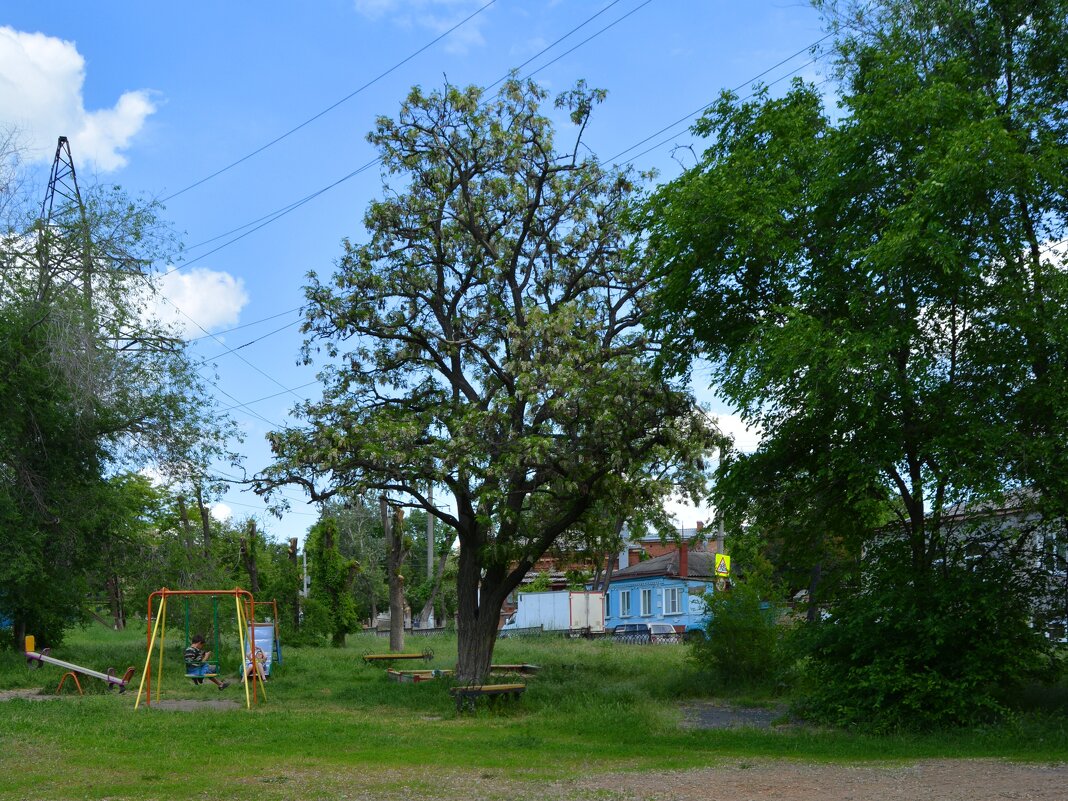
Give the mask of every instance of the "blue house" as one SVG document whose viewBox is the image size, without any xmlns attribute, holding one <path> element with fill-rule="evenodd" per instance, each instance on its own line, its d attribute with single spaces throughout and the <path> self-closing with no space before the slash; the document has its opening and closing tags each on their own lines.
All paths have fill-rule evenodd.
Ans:
<svg viewBox="0 0 1068 801">
<path fill-rule="evenodd" d="M 615 626 L 626 623 L 667 623 L 681 633 L 688 628 L 703 627 L 707 612 L 702 595 L 713 592 L 716 578 L 714 572 L 715 553 L 700 551 L 691 551 L 684 548 L 623 568 L 613 575 L 605 600 L 605 629 L 611 631 Z"/>
</svg>

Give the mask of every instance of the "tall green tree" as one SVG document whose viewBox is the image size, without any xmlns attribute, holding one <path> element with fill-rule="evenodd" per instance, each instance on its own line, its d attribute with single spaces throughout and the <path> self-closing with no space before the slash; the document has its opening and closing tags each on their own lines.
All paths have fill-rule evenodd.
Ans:
<svg viewBox="0 0 1068 801">
<path fill-rule="evenodd" d="M 813 569 L 843 542 L 867 536 L 881 523 L 881 538 L 901 539 L 908 578 L 894 607 L 911 609 L 911 637 L 945 619 L 944 599 L 963 558 L 994 560 L 1031 548 L 1035 531 L 1028 525 L 1003 525 L 998 548 L 961 549 L 960 511 L 1024 505 L 1051 519 L 1068 513 L 1068 278 L 1062 245 L 1068 213 L 1068 3 L 1057 1 L 886 0 L 873 3 L 818 3 L 838 35 L 839 111 L 832 118 L 815 88 L 798 82 L 780 99 L 762 90 L 748 103 L 726 94 L 695 129 L 709 141 L 697 165 L 650 197 L 641 218 L 674 354 L 701 352 L 710 359 L 714 384 L 765 437 L 756 453 L 726 462 L 719 490 L 723 504 L 747 509 L 809 549 Z M 948 687 L 971 667 L 950 657 L 937 668 Z M 1034 604 L 1041 594 L 1013 594 L 1014 602 Z M 993 593 L 997 585 L 977 579 L 971 586 Z M 986 674 L 982 683 L 985 692 L 999 676 Z"/>
<path fill-rule="evenodd" d="M 643 266 L 630 262 L 619 216 L 634 192 L 630 175 L 603 167 L 583 149 L 582 135 L 602 94 L 579 85 L 555 101 L 578 133 L 564 148 L 542 106 L 548 95 L 537 85 L 511 80 L 492 98 L 475 88 L 409 93 L 397 119 L 380 119 L 369 139 L 380 151 L 387 182 L 383 199 L 371 203 L 364 220 L 369 239 L 363 244 L 346 243 L 337 273 L 325 282 L 311 275 L 306 322 L 309 361 L 320 348 L 334 361 L 323 370 L 324 398 L 296 410 L 306 423 L 271 435 L 277 462 L 259 477 L 263 491 L 284 483 L 302 484 L 316 500 L 341 492 L 389 492 L 392 502 L 421 508 L 458 533 L 458 679 L 480 682 L 488 672 L 503 601 L 544 551 L 606 498 L 619 498 L 669 469 L 694 478 L 711 435 L 682 384 L 661 379 L 653 369 L 659 338 L 641 326 L 649 292 Z M 431 483 L 451 495 L 449 503 L 430 504 L 426 488 Z"/>
<path fill-rule="evenodd" d="M 358 629 L 359 621 L 352 591 L 355 580 L 360 570 L 360 565 L 357 561 L 343 557 L 338 548 L 338 525 L 335 519 L 327 517 L 314 525 L 308 533 L 306 549 L 309 558 L 310 590 L 305 612 L 306 626 L 310 631 L 328 634 L 334 647 L 343 647 L 348 634 Z"/>
<path fill-rule="evenodd" d="M 146 315 L 153 267 L 175 244 L 160 219 L 157 204 L 133 200 L 115 187 L 84 190 L 84 208 L 75 202 L 56 205 L 48 222 L 34 219 L 35 211 L 9 205 L 0 240 L 0 476 L 0 527 L 0 614 L 13 619 L 16 644 L 29 628 L 45 642 L 56 643 L 65 626 L 84 618 L 88 571 L 98 567 L 109 533 L 102 521 L 126 506 L 128 492 L 120 482 L 109 482 L 108 476 L 148 464 L 174 478 L 202 474 L 211 459 L 226 455 L 227 422 L 213 411 L 209 394 L 182 342 Z"/>
</svg>

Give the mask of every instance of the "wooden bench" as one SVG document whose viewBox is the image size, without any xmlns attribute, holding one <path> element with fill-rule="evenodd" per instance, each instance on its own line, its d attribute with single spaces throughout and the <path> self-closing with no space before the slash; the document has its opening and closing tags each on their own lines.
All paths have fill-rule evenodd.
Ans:
<svg viewBox="0 0 1068 801">
<path fill-rule="evenodd" d="M 473 712 L 476 706 L 477 700 L 482 697 L 487 698 L 492 703 L 500 699 L 518 699 L 526 689 L 526 684 L 496 684 L 492 685 L 482 685 L 460 686 L 451 688 L 450 693 L 456 698 L 457 712 L 463 712 L 466 707 Z"/>
<path fill-rule="evenodd" d="M 428 649 L 420 653 L 394 653 L 378 654 L 370 653 L 364 654 L 362 658 L 365 664 L 372 664 L 379 663 L 388 665 L 397 660 L 411 660 L 422 659 L 428 662 L 432 660 L 434 655 L 432 650 Z"/>
</svg>

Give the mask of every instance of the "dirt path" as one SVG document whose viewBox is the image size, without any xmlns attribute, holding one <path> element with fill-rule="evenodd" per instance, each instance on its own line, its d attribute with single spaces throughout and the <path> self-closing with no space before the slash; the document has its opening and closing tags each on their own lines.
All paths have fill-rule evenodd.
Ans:
<svg viewBox="0 0 1068 801">
<path fill-rule="evenodd" d="M 565 795 L 547 795 L 552 799 L 604 798 L 625 801 L 750 801 L 767 799 L 777 801 L 1002 801 L 1009 799 L 1036 801 L 1064 801 L 1068 796 L 1068 766 L 1027 765 L 990 760 L 934 760 L 903 765 L 851 766 L 759 762 L 671 773 L 613 774 L 573 785 Z M 572 794 L 581 788 L 589 795 Z"/>
<path fill-rule="evenodd" d="M 434 771 L 432 775 L 403 770 L 360 771 L 354 768 L 302 770 L 297 767 L 245 781 L 262 801 L 302 799 L 347 799 L 351 801 L 629 801 L 1007 801 L 1064 801 L 1068 796 L 1068 765 L 1028 765 L 991 760 L 931 760 L 912 763 L 847 766 L 761 760 L 748 763 L 733 760 L 720 766 L 682 771 L 595 774 L 573 780 L 549 782 L 516 779 L 495 771 Z M 539 757 L 532 752 L 532 764 Z"/>
</svg>

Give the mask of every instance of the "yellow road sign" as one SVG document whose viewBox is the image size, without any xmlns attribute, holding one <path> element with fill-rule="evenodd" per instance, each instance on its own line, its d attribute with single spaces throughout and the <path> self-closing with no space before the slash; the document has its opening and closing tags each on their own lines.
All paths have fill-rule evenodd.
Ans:
<svg viewBox="0 0 1068 801">
<path fill-rule="evenodd" d="M 726 577 L 730 575 L 730 564 L 731 556 L 724 554 L 717 554 L 715 558 L 715 575 L 718 576 Z"/>
</svg>

